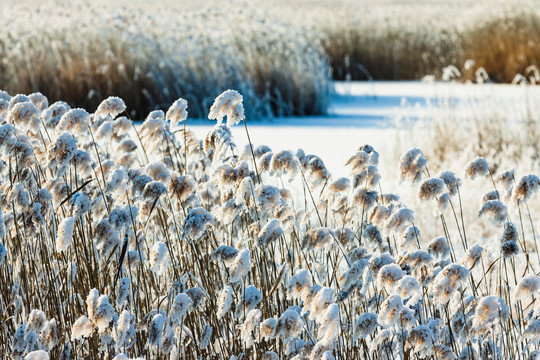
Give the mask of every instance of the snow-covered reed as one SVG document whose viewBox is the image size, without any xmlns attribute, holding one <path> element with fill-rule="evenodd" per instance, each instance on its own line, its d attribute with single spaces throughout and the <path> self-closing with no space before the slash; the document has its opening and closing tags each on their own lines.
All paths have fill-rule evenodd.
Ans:
<svg viewBox="0 0 540 360">
<path fill-rule="evenodd" d="M 113 3 L 102 0 L 46 1 L 27 0 L 22 3 L 6 3 L 0 16 L 0 82 L 3 88 L 13 93 L 43 92 L 52 103 L 61 100 L 93 112 L 104 98 L 113 95 L 123 97 L 131 117 L 141 119 L 152 110 L 164 110 L 179 97 L 189 100 L 191 117 L 205 118 L 213 99 L 229 87 L 242 92 L 248 116 L 321 114 L 326 111 L 329 79 L 419 79 L 427 75 L 452 78 L 459 73 L 464 80 L 510 82 L 519 74 L 515 81 L 539 82 L 540 53 L 536 45 L 540 40 L 538 7 L 525 0 L 509 3 L 504 0 L 458 0 L 446 2 L 423 0 L 412 3 L 400 1 L 338 0 L 252 1 L 234 0 L 229 2 L 188 0 L 180 2 L 160 0 L 151 2 L 120 0 Z M 0 100 L 0 112 L 6 106 Z"/>
<path fill-rule="evenodd" d="M 67 2 L 32 2 L 4 6 L 0 18 L 3 25 L 0 29 L 0 82 L 4 89 L 14 93 L 41 91 L 53 102 L 60 100 L 94 111 L 104 98 L 112 95 L 120 96 L 127 104 L 131 118 L 142 118 L 153 109 L 165 109 L 180 96 L 189 100 L 191 117 L 205 118 L 214 98 L 229 87 L 242 92 L 250 116 L 322 114 L 326 111 L 330 70 L 320 39 L 321 33 L 303 27 L 283 18 L 279 11 L 265 11 L 269 6 L 260 7 L 245 1 L 228 4 L 213 1 L 203 4 L 194 0 L 180 3 L 160 1 L 149 4 L 142 2 L 91 2 L 76 0 Z"/>
<path fill-rule="evenodd" d="M 228 126 L 250 119 L 241 94 L 230 90 L 215 98 L 210 117 L 220 120 L 204 139 L 198 139 L 189 128 L 176 126 L 188 116 L 184 99 L 174 102 L 168 112 L 152 112 L 140 126 L 122 116 L 130 110 L 120 98 L 108 98 L 92 113 L 60 103 L 49 104 L 41 94 L 19 95 L 0 94 L 8 109 L 0 115 L 1 184 L 0 225 L 0 352 L 4 358 L 23 359 L 232 359 L 249 358 L 278 359 L 472 359 L 534 358 L 540 349 L 539 272 L 540 264 L 536 235 L 538 177 L 534 174 L 494 169 L 487 159 L 470 154 L 468 165 L 434 172 L 429 153 L 417 148 L 408 149 L 392 167 L 396 187 L 388 187 L 380 161 L 387 159 L 384 150 L 361 144 L 345 165 L 352 169 L 349 177 L 334 178 L 319 157 L 299 149 L 282 150 L 255 143 L 239 150 Z"/>
</svg>

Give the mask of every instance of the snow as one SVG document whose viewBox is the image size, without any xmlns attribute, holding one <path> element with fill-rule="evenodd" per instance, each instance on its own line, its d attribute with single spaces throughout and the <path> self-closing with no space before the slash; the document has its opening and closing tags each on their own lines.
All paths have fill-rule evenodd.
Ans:
<svg viewBox="0 0 540 360">
<path fill-rule="evenodd" d="M 344 168 L 347 161 L 364 144 L 371 144 L 376 150 L 393 146 L 399 154 L 409 149 L 400 148 L 392 131 L 416 119 L 428 117 L 435 108 L 459 103 L 474 102 L 495 99 L 510 105 L 517 98 L 540 96 L 540 90 L 534 87 L 496 84 L 469 84 L 411 81 L 400 82 L 335 82 L 328 115 L 258 120 L 246 119 L 251 140 L 255 146 L 268 145 L 273 151 L 302 149 L 308 154 L 315 154 L 319 156 L 334 176 L 348 176 L 348 169 Z M 210 129 L 215 125 L 215 121 L 187 119 L 187 126 L 194 131 L 198 138 L 203 138 Z M 247 137 L 243 124 L 232 127 L 232 135 L 240 150 L 247 144 Z"/>
</svg>

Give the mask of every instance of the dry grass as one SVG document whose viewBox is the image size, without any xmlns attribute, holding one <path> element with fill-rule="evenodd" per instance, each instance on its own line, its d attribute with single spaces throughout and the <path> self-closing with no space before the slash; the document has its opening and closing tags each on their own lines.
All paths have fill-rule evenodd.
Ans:
<svg viewBox="0 0 540 360">
<path fill-rule="evenodd" d="M 352 175 L 335 179 L 318 156 L 257 146 L 238 149 L 226 125 L 217 125 L 201 140 L 187 128 L 176 126 L 158 114 L 136 127 L 121 115 L 125 108 L 119 99 L 106 101 L 95 114 L 74 118 L 80 110 L 65 114 L 57 124 L 22 98 L 1 95 L 12 104 L 0 113 L 1 152 L 0 281 L 0 354 L 6 359 L 199 359 L 259 358 L 304 360 L 365 358 L 370 360 L 408 358 L 440 359 L 444 349 L 450 358 L 468 359 L 467 348 L 479 354 L 476 358 L 530 358 L 538 352 L 538 335 L 534 329 L 540 318 L 538 311 L 540 255 L 535 234 L 539 210 L 534 193 L 540 191 L 540 180 L 521 169 L 504 181 L 493 180 L 502 172 L 478 158 L 463 171 L 455 167 L 460 156 L 470 159 L 483 149 L 509 135 L 477 142 L 471 128 L 491 137 L 483 122 L 464 128 L 457 120 L 453 131 L 462 137 L 462 152 L 451 154 L 447 148 L 444 163 L 415 149 L 404 154 L 389 173 L 379 166 L 379 154 L 369 146 L 361 146 L 347 163 Z M 213 108 L 216 116 L 228 112 L 227 121 L 241 120 L 240 95 L 228 92 Z M 179 316 L 178 304 L 192 301 L 186 314 Z M 447 128 L 436 128 L 433 141 L 442 140 Z M 56 332 L 41 331 L 50 321 L 58 326 Z M 88 332 L 78 331 L 75 324 L 86 320 Z M 230 294 L 229 302 L 222 300 L 223 289 Z M 454 174 L 438 174 L 440 170 L 455 170 Z M 9 111 L 17 106 L 33 111 Z M 523 116 L 507 106 L 508 114 Z M 468 115 L 483 117 L 473 108 Z M 511 222 L 517 232 L 508 232 Z M 131 281 L 121 290 L 120 282 Z M 397 165 L 401 177 L 395 179 Z M 251 297 L 252 305 L 242 305 Z M 381 161 L 387 156 L 382 148 Z"/>
<path fill-rule="evenodd" d="M 438 98 L 434 100 L 436 105 L 421 119 L 413 123 L 411 127 L 414 137 L 430 159 L 440 166 L 456 161 L 462 163 L 468 159 L 470 152 L 490 159 L 493 172 L 501 168 L 521 166 L 531 169 L 540 169 L 540 147 L 539 142 L 540 110 L 538 103 L 540 95 L 536 89 L 525 85 L 509 87 L 498 91 L 506 90 L 508 96 L 504 98 L 497 96 L 490 96 L 488 90 L 479 85 L 471 84 L 469 88 L 461 88 L 468 91 L 469 98 L 460 97 L 459 93 L 450 93 L 448 98 Z M 410 145 L 410 141 L 404 140 Z"/>
<path fill-rule="evenodd" d="M 5 89 L 13 93 L 30 93 L 39 90 L 53 101 L 62 99 L 73 105 L 93 109 L 106 97 L 114 94 L 122 96 L 131 110 L 131 116 L 141 118 L 151 110 L 164 108 L 180 96 L 189 99 L 193 117 L 206 118 L 208 106 L 216 95 L 229 88 L 239 89 L 243 93 L 251 116 L 262 117 L 276 115 L 304 115 L 325 113 L 328 93 L 329 70 L 323 49 L 316 40 L 316 36 L 290 23 L 284 24 L 278 17 L 262 13 L 253 5 L 239 6 L 224 13 L 210 6 L 191 10 L 164 3 L 153 9 L 141 4 L 130 7 L 116 7 L 106 4 L 73 3 L 48 4 L 31 7 L 18 6 L 11 8 L 2 16 L 7 26 L 0 31 L 0 81 Z"/>
<path fill-rule="evenodd" d="M 326 113 L 329 78 L 359 80 L 372 79 L 395 80 L 418 79 L 430 74 L 440 77 L 445 66 L 454 65 L 462 70 L 464 80 L 474 79 L 476 69 L 484 67 L 493 81 L 510 82 L 518 72 L 530 77 L 524 70 L 530 65 L 538 65 L 539 20 L 537 10 L 523 4 L 519 11 L 506 9 L 503 2 L 470 4 L 467 0 L 447 4 L 428 1 L 411 5 L 389 0 L 373 6 L 372 2 L 341 0 L 339 6 L 316 0 L 280 2 L 276 4 L 235 2 L 224 12 L 211 1 L 201 8 L 191 1 L 181 5 L 164 0 L 151 9 L 143 3 L 111 5 L 104 2 L 86 4 L 77 2 L 57 4 L 52 2 L 23 4 L 7 7 L 2 17 L 5 25 L 0 32 L 0 83 L 12 93 L 28 93 L 40 90 L 52 100 L 64 100 L 75 106 L 93 109 L 108 95 L 118 95 L 125 99 L 133 117 L 142 117 L 151 110 L 163 108 L 180 96 L 189 99 L 192 115 L 205 118 L 208 106 L 214 97 L 227 88 L 239 89 L 243 93 L 251 115 L 261 117 L 276 115 L 305 115 Z M 477 64 L 466 71 L 462 67 L 467 59 L 474 59 Z M 419 13 L 423 14 L 422 20 L 414 21 Z M 486 6 L 493 10 L 486 14 Z"/>
<path fill-rule="evenodd" d="M 489 19 L 480 25 L 466 32 L 463 36 L 464 47 L 463 52 L 465 59 L 474 59 L 475 67 L 464 73 L 464 77 L 470 79 L 474 77 L 474 70 L 479 67 L 483 67 L 489 75 L 490 79 L 496 82 L 509 83 L 513 81 L 516 74 L 522 74 L 528 78 L 535 75 L 527 70 L 531 65 L 540 67 L 540 16 L 535 12 L 520 12 L 515 14 Z M 536 75 L 536 82 L 540 81 L 540 77 Z"/>
<path fill-rule="evenodd" d="M 534 5 L 522 1 L 512 9 L 502 2 L 483 3 L 459 2 L 445 4 L 433 2 L 418 3 L 414 5 L 388 1 L 375 6 L 361 1 L 354 5 L 345 1 L 342 9 L 325 8 L 319 2 L 314 2 L 332 15 L 327 19 L 315 18 L 324 34 L 323 44 L 328 55 L 335 79 L 367 80 L 405 80 L 420 79 L 428 74 L 441 78 L 444 66 L 453 65 L 462 70 L 463 80 L 476 80 L 475 71 L 481 67 L 485 68 L 492 82 L 510 83 L 518 73 L 529 77 L 533 74 L 525 69 L 532 65 L 538 66 L 540 57 L 540 15 Z M 475 66 L 464 69 L 465 62 L 471 59 L 475 61 Z"/>
<path fill-rule="evenodd" d="M 329 56 L 334 78 L 338 80 L 406 80 L 419 79 L 428 74 L 439 74 L 444 66 L 458 62 L 459 57 L 460 40 L 455 30 L 449 29 L 442 30 L 425 28 L 413 29 L 409 30 L 393 26 L 389 28 L 379 29 L 349 28 L 325 29 L 327 38 L 324 43 L 325 49 Z"/>
</svg>

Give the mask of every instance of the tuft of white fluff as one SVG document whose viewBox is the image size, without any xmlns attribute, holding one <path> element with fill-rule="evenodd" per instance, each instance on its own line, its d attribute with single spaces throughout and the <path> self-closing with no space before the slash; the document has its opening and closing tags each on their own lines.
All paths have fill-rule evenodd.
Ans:
<svg viewBox="0 0 540 360">
<path fill-rule="evenodd" d="M 9 111 L 7 117 L 8 122 L 12 124 L 16 124 L 21 127 L 25 130 L 29 131 L 35 135 L 39 129 L 41 112 L 33 103 L 29 102 L 21 102 L 14 105 Z"/>
<path fill-rule="evenodd" d="M 212 327 L 208 324 L 206 324 L 203 329 L 203 331 L 202 336 L 200 341 L 199 346 L 200 349 L 204 349 L 209 345 L 212 333 L 213 333 L 213 331 Z"/>
<path fill-rule="evenodd" d="M 166 114 L 165 118 L 171 122 L 171 126 L 176 126 L 180 123 L 186 120 L 188 115 L 187 109 L 188 105 L 187 100 L 180 98 L 174 102 L 168 110 Z"/>
<path fill-rule="evenodd" d="M 58 230 L 56 241 L 56 245 L 57 251 L 63 251 L 67 249 L 71 245 L 74 229 L 74 225 L 75 219 L 72 217 L 65 217 L 59 225 Z"/>
<path fill-rule="evenodd" d="M 241 336 L 242 340 L 246 345 L 248 347 L 253 345 L 252 331 L 257 328 L 261 320 L 262 312 L 258 309 L 253 309 L 247 313 L 246 318 L 241 328 Z"/>
<path fill-rule="evenodd" d="M 337 338 L 339 330 L 339 325 L 340 317 L 339 306 L 334 303 L 329 305 L 319 319 L 320 325 L 318 332 L 318 339 L 327 338 L 325 339 Z"/>
<path fill-rule="evenodd" d="M 207 227 L 211 225 L 214 220 L 213 216 L 201 207 L 190 210 L 190 211 L 185 219 L 184 224 L 184 230 L 183 237 L 188 235 L 193 239 L 197 239 Z"/>
<path fill-rule="evenodd" d="M 535 295 L 540 288 L 540 277 L 533 274 L 529 274 L 521 279 L 514 289 L 512 294 L 514 301 L 523 300 L 530 296 Z"/>
<path fill-rule="evenodd" d="M 399 167 L 400 171 L 400 179 L 402 182 L 407 180 L 415 183 L 420 181 L 425 168 L 427 163 L 427 159 L 421 150 L 417 148 L 413 148 L 402 155 L 400 159 L 400 163 Z"/>
<path fill-rule="evenodd" d="M 123 310 L 118 319 L 116 335 L 116 346 L 119 348 L 128 347 L 129 343 L 135 336 L 135 329 L 132 323 L 133 319 L 134 321 L 135 316 L 130 314 L 128 310 Z"/>
<path fill-rule="evenodd" d="M 150 259 L 151 269 L 159 275 L 163 275 L 166 271 L 169 265 L 168 250 L 166 245 L 163 241 L 158 241 L 152 247 Z"/>
<path fill-rule="evenodd" d="M 252 264 L 251 254 L 249 249 L 245 249 L 240 251 L 229 268 L 230 274 L 229 283 L 235 283 L 240 282 L 244 276 L 248 274 Z"/>
<path fill-rule="evenodd" d="M 39 92 L 34 92 L 36 93 L 33 93 L 28 96 L 32 103 L 38 108 L 43 111 L 44 110 L 49 107 L 49 103 L 47 97 L 43 95 L 43 94 Z"/>
<path fill-rule="evenodd" d="M 398 281 L 402 279 L 405 274 L 401 267 L 396 264 L 387 264 L 382 267 L 379 271 L 377 277 L 378 285 L 385 288 L 388 293 L 392 293 L 394 288 L 397 284 Z"/>
<path fill-rule="evenodd" d="M 247 313 L 255 308 L 262 299 L 262 295 L 260 291 L 253 285 L 249 285 L 244 291 L 241 297 L 241 301 L 238 305 L 235 312 L 235 318 L 242 317 L 243 313 Z"/>
<path fill-rule="evenodd" d="M 472 329 L 476 331 L 481 331 L 487 328 L 492 328 L 496 324 L 503 321 L 509 314 L 509 307 L 507 306 L 502 298 L 492 295 L 481 297 L 478 301 L 472 323 Z"/>
<path fill-rule="evenodd" d="M 188 295 L 184 293 L 179 293 L 175 298 L 169 314 L 172 324 L 180 324 L 187 312 L 191 310 L 193 301 L 191 299 Z"/>
<path fill-rule="evenodd" d="M 86 299 L 87 308 L 87 312 L 90 320 L 94 322 L 96 318 L 97 309 L 98 305 L 99 292 L 97 289 L 93 288 L 94 289 L 91 289 Z"/>
<path fill-rule="evenodd" d="M 244 110 L 242 102 L 243 98 L 241 94 L 234 90 L 227 90 L 217 97 L 211 107 L 208 117 L 210 119 L 216 119 L 218 124 L 221 124 L 224 117 L 227 116 L 227 126 L 232 126 L 237 124 L 244 119 Z"/>
<path fill-rule="evenodd" d="M 114 118 L 119 114 L 126 110 L 126 106 L 124 102 L 121 98 L 111 96 L 101 102 L 96 111 L 95 114 L 102 117 L 105 117 L 109 115 Z"/>
<path fill-rule="evenodd" d="M 129 289 L 131 282 L 130 278 L 129 277 L 125 277 L 120 280 L 120 283 L 117 290 L 116 305 L 120 307 L 123 306 L 123 305 L 126 300 L 129 293 Z"/>
<path fill-rule="evenodd" d="M 421 201 L 426 201 L 434 199 L 443 193 L 445 189 L 445 183 L 443 180 L 436 178 L 429 178 L 424 180 L 420 186 L 418 194 L 418 199 Z"/>
<path fill-rule="evenodd" d="M 387 235 L 397 234 L 404 230 L 408 226 L 413 223 L 414 219 L 414 213 L 412 210 L 405 208 L 401 208 L 392 214 L 388 219 L 385 224 L 384 228 Z"/>
<path fill-rule="evenodd" d="M 93 327 L 92 323 L 85 315 L 82 316 L 76 320 L 72 327 L 71 340 L 74 341 L 78 339 L 84 338 L 88 338 L 92 333 L 93 331 Z"/>
<path fill-rule="evenodd" d="M 260 327 L 260 335 L 268 340 L 274 339 L 275 337 L 275 331 L 277 323 L 277 320 L 274 318 L 269 318 L 261 322 Z"/>
<path fill-rule="evenodd" d="M 310 310 L 310 316 L 309 314 L 310 319 L 316 319 L 323 314 L 327 307 L 333 302 L 333 298 L 334 294 L 332 289 L 328 287 L 324 287 L 320 289 L 314 297 Z"/>
<path fill-rule="evenodd" d="M 288 309 L 280 316 L 277 322 L 275 329 L 275 336 L 281 338 L 285 342 L 289 341 L 297 335 L 301 331 L 303 323 L 299 313 L 292 309 Z"/>
<path fill-rule="evenodd" d="M 377 325 L 377 314 L 368 313 L 364 313 L 358 317 L 354 324 L 353 331 L 353 341 L 355 341 L 359 338 L 364 339 L 375 332 Z"/>
<path fill-rule="evenodd" d="M 258 235 L 257 240 L 258 245 L 264 248 L 269 244 L 277 240 L 284 232 L 281 221 L 277 219 L 270 219 L 264 226 L 261 230 Z"/>
<path fill-rule="evenodd" d="M 535 174 L 531 174 L 522 177 L 514 186 L 512 189 L 512 202 L 519 204 L 519 202 L 525 202 L 535 193 L 540 189 L 540 180 Z"/>
<path fill-rule="evenodd" d="M 40 336 L 40 340 L 44 349 L 49 351 L 53 349 L 58 342 L 58 333 L 56 321 L 55 319 L 52 319 L 46 323 L 42 331 Z"/>
<path fill-rule="evenodd" d="M 232 303 L 232 298 L 233 290 L 230 286 L 226 286 L 220 293 L 218 300 L 218 306 L 217 315 L 218 319 L 220 319 L 224 317 L 229 311 L 231 307 Z"/>
<path fill-rule="evenodd" d="M 28 353 L 24 359 L 27 360 L 48 360 L 50 359 L 49 355 L 46 351 L 42 350 L 37 350 L 29 353 Z"/>
<path fill-rule="evenodd" d="M 379 323 L 386 327 L 390 327 L 396 323 L 399 317 L 400 311 L 404 308 L 401 297 L 397 295 L 392 295 L 385 300 L 382 304 L 379 311 Z"/>
<path fill-rule="evenodd" d="M 465 170 L 465 177 L 470 179 L 473 180 L 477 177 L 482 177 L 487 175 L 489 171 L 489 167 L 488 163 L 485 159 L 481 157 L 476 158 L 466 165 Z"/>
<path fill-rule="evenodd" d="M 161 314 L 155 314 L 148 326 L 148 345 L 153 346 L 157 346 L 159 347 L 164 326 L 165 322 L 165 317 Z"/>
<path fill-rule="evenodd" d="M 95 323 L 100 333 L 104 332 L 111 322 L 115 316 L 115 312 L 113 307 L 110 303 L 107 295 L 101 295 L 98 300 L 95 319 Z"/>
<path fill-rule="evenodd" d="M 88 128 L 88 123 L 90 116 L 86 110 L 79 108 L 75 108 L 77 109 L 72 109 L 64 113 L 61 117 L 55 129 L 57 135 L 67 131 L 86 132 Z"/>
<path fill-rule="evenodd" d="M 37 309 L 33 309 L 30 313 L 28 317 L 27 324 L 27 331 L 32 331 L 38 333 L 41 331 L 46 324 L 46 317 L 43 311 Z"/>
<path fill-rule="evenodd" d="M 312 279 L 311 275 L 307 269 L 301 269 L 295 273 L 295 275 L 291 277 L 287 286 L 287 298 L 291 300 L 299 298 L 304 296 L 309 290 L 312 285 Z"/>
<path fill-rule="evenodd" d="M 117 169 L 108 177 L 105 191 L 108 192 L 114 192 L 122 189 L 122 185 L 124 182 L 128 177 L 126 172 L 122 169 Z"/>
</svg>

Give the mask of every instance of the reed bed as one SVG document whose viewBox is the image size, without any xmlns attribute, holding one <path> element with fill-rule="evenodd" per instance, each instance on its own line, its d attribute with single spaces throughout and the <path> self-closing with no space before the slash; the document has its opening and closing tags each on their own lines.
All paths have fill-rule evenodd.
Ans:
<svg viewBox="0 0 540 360">
<path fill-rule="evenodd" d="M 229 131 L 231 126 L 244 126 L 249 140 L 249 121 L 241 93 L 229 89 L 213 100 L 208 115 L 217 125 L 201 140 L 189 129 L 188 100 L 177 99 L 166 112 L 153 110 L 139 126 L 124 116 L 129 110 L 122 98 L 108 97 L 92 113 L 60 102 L 51 103 L 40 92 L 27 95 L 0 93 L 1 189 L 0 264 L 0 357 L 11 359 L 247 359 L 535 359 L 538 355 L 538 303 L 540 256 L 537 246 L 535 194 L 540 188 L 540 178 L 527 172 L 494 169 L 485 158 L 472 156 L 463 169 L 439 168 L 417 147 L 402 153 L 392 172 L 401 185 L 388 188 L 378 163 L 385 155 L 365 143 L 343 164 L 350 169 L 350 177 L 334 178 L 320 157 L 298 150 L 283 150 L 252 143 L 239 149 Z"/>
<path fill-rule="evenodd" d="M 78 0 L 66 2 L 28 0 L 17 4 L 5 4 L 0 19 L 0 84 L 12 94 L 40 91 L 53 102 L 60 100 L 94 111 L 102 100 L 113 95 L 122 97 L 130 110 L 130 117 L 142 119 L 151 110 L 164 109 L 179 97 L 189 99 L 193 117 L 204 118 L 214 98 L 227 88 L 234 88 L 242 92 L 250 117 L 258 117 L 322 114 L 326 112 L 330 79 L 343 80 L 383 79 L 388 80 L 419 79 L 427 75 L 443 78 L 443 67 L 451 65 L 460 70 L 464 80 L 476 80 L 476 74 L 482 68 L 493 82 L 511 82 L 518 73 L 530 78 L 529 66 L 540 66 L 538 10 L 534 2 L 520 1 L 510 6 L 504 1 L 476 1 L 462 0 L 447 2 L 425 0 L 412 4 L 395 1 L 342 0 L 335 2 L 312 0 L 265 2 L 232 1 L 226 6 L 216 1 L 185 1 L 180 4 L 165 0 L 152 3 L 119 1 L 112 4 L 104 1 L 86 2 Z"/>
<path fill-rule="evenodd" d="M 76 1 L 59 3 L 33 3 L 10 7 L 1 15 L 0 46 L 0 82 L 3 88 L 13 93 L 30 93 L 38 90 L 54 101 L 65 101 L 72 105 L 94 110 L 103 99 L 112 95 L 121 96 L 129 107 L 131 117 L 142 119 L 150 110 L 165 109 L 180 96 L 190 100 L 193 117 L 204 118 L 214 98 L 227 88 L 235 88 L 243 93 L 251 115 L 259 117 L 321 114 L 326 112 L 330 74 L 323 48 L 317 40 L 318 33 L 309 32 L 255 6 L 247 4 L 232 6 L 226 11 L 212 4 L 199 6 L 195 9 L 164 3 L 153 7 L 137 4 L 133 6 Z"/>
</svg>

